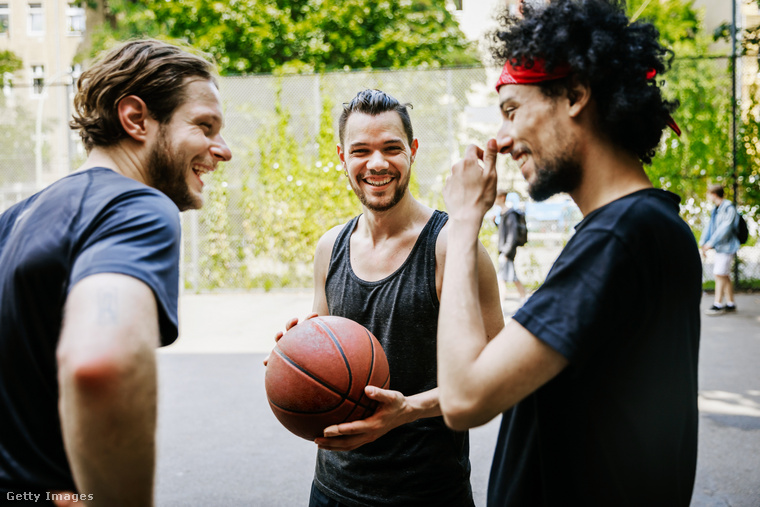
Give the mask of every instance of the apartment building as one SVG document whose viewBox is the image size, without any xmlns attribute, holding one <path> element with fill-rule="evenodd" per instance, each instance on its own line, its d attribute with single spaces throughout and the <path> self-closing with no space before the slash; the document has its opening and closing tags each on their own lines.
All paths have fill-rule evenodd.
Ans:
<svg viewBox="0 0 760 507">
<path fill-rule="evenodd" d="M 85 7 L 83 2 L 73 2 L 69 0 L 0 0 L 0 51 L 9 50 L 22 60 L 24 66 L 12 75 L 4 76 L 4 110 L 0 118 L 0 123 L 11 124 L 18 119 L 13 115 L 24 114 L 34 118 L 35 127 L 31 133 L 34 138 L 32 153 L 25 153 L 25 160 L 13 160 L 14 164 L 28 165 L 33 176 L 19 183 L 41 187 L 68 173 L 71 160 L 77 158 L 78 145 L 72 140 L 68 123 L 71 112 L 71 100 L 72 83 L 81 70 L 71 63 L 85 31 Z"/>
</svg>

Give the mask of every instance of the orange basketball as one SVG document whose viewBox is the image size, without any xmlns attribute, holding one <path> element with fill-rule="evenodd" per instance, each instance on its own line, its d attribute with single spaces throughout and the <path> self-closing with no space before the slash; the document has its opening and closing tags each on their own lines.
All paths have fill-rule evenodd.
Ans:
<svg viewBox="0 0 760 507">
<path fill-rule="evenodd" d="M 378 340 L 363 326 L 349 319 L 333 316 L 309 318 L 288 330 L 277 343 L 268 360 L 265 378 L 265 386 L 270 407 L 277 418 L 289 431 L 305 439 L 312 440 L 323 435 L 323 429 L 331 425 L 366 418 L 374 412 L 377 404 L 363 393 L 366 386 L 371 385 L 386 389 L 389 385 L 389 369 L 386 356 Z"/>
</svg>

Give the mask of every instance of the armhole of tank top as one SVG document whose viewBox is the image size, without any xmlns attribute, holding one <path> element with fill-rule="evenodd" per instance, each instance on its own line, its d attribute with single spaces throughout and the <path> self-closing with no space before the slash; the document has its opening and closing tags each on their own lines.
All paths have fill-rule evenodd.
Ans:
<svg viewBox="0 0 760 507">
<path fill-rule="evenodd" d="M 431 220 L 435 220 L 430 232 L 430 237 L 428 241 L 431 252 L 430 259 L 433 263 L 432 276 L 428 278 L 429 289 L 431 300 L 437 311 L 440 307 L 440 300 L 438 296 L 437 283 L 437 243 L 441 232 L 448 220 L 448 215 L 439 210 L 435 210 Z"/>
<path fill-rule="evenodd" d="M 350 266 L 350 237 L 353 231 L 356 227 L 358 220 L 361 215 L 358 215 L 345 224 L 336 237 L 332 246 L 330 258 L 329 257 L 325 283 L 331 275 L 336 255 L 341 249 L 345 250 L 345 254 L 349 259 L 349 268 Z M 348 239 L 345 238 L 347 234 Z"/>
</svg>

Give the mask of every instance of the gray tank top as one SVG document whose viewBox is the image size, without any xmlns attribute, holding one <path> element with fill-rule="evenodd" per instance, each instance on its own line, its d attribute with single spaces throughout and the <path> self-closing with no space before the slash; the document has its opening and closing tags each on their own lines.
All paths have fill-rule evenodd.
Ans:
<svg viewBox="0 0 760 507">
<path fill-rule="evenodd" d="M 350 264 L 350 238 L 360 217 L 355 217 L 341 230 L 334 245 L 326 279 L 325 290 L 330 315 L 342 316 L 357 321 L 369 329 L 380 341 L 388 358 L 390 369 L 390 389 L 399 391 L 408 396 L 436 388 L 436 339 L 439 304 L 436 290 L 435 271 L 436 264 L 435 247 L 438 235 L 448 218 L 447 214 L 436 210 L 420 234 L 409 256 L 400 268 L 383 280 L 368 282 L 357 277 Z M 318 450 L 315 484 L 323 493 L 348 506 L 472 506 L 468 433 L 449 430 L 440 417 L 422 419 L 395 429 L 380 438 L 353 451 L 343 452 Z"/>
</svg>

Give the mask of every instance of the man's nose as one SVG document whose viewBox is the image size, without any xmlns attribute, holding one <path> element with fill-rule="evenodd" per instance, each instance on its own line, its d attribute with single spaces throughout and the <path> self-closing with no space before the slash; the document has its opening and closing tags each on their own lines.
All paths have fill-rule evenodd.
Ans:
<svg viewBox="0 0 760 507">
<path fill-rule="evenodd" d="M 510 153 L 514 146 L 511 131 L 511 122 L 504 120 L 497 134 L 496 138 L 498 149 L 499 154 L 506 154 Z"/>
<path fill-rule="evenodd" d="M 228 161 L 232 159 L 232 154 L 230 149 L 222 137 L 219 135 L 217 140 L 211 148 L 211 152 L 213 157 L 221 161 Z"/>
<path fill-rule="evenodd" d="M 386 160 L 381 151 L 374 151 L 371 155 L 367 164 L 368 169 L 381 170 L 387 168 L 388 166 L 387 160 Z"/>
</svg>

